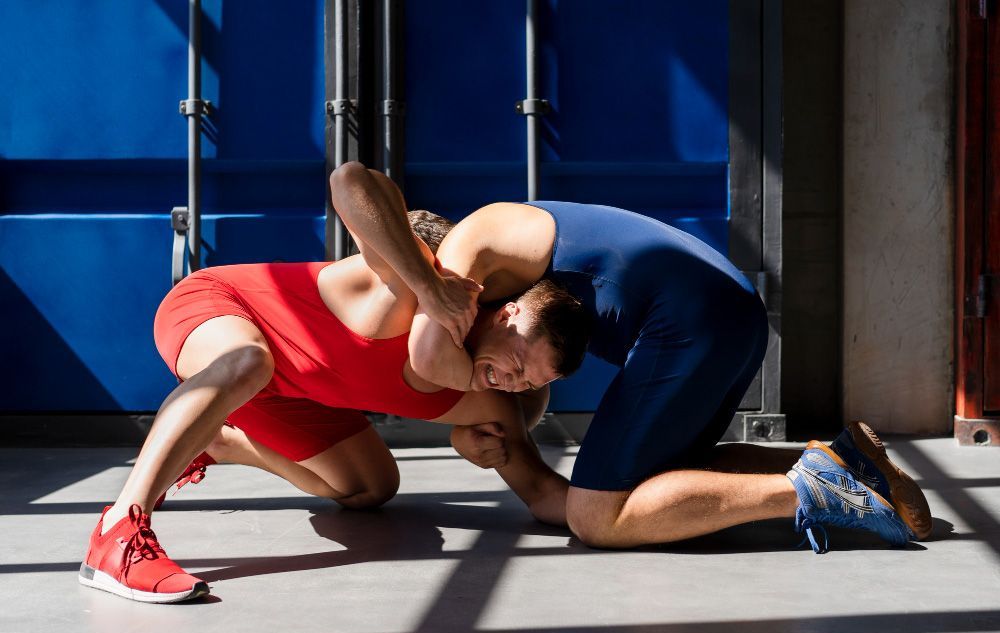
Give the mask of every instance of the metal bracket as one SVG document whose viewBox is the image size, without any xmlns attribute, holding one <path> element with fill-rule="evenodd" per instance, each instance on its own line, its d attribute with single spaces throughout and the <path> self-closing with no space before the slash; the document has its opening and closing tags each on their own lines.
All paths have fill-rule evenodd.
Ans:
<svg viewBox="0 0 1000 633">
<path fill-rule="evenodd" d="M 383 100 L 380 105 L 380 114 L 390 116 L 403 116 L 405 113 L 405 102 L 397 100 Z"/>
<path fill-rule="evenodd" d="M 187 207 L 174 207 L 171 212 L 171 226 L 174 231 L 171 272 L 172 284 L 175 285 L 184 278 L 187 260 L 187 251 L 186 244 L 190 221 L 190 214 Z"/>
<path fill-rule="evenodd" d="M 347 115 L 357 109 L 358 103 L 356 99 L 339 99 L 335 100 L 326 101 L 326 113 L 331 116 L 342 115 Z"/>
<path fill-rule="evenodd" d="M 213 108 L 211 101 L 198 99 L 187 99 L 179 101 L 179 111 L 183 116 L 204 115 L 209 116 L 212 114 Z"/>
<path fill-rule="evenodd" d="M 524 115 L 543 115 L 548 114 L 551 110 L 550 102 L 544 99 L 525 99 L 515 103 L 515 108 L 518 113 Z"/>
<path fill-rule="evenodd" d="M 960 446 L 1000 446 L 1000 418 L 971 419 L 955 416 L 954 421 L 954 435 Z"/>
<path fill-rule="evenodd" d="M 786 419 L 784 414 L 771 414 L 755 412 L 737 412 L 721 441 L 756 442 L 777 442 L 786 440 Z"/>
<path fill-rule="evenodd" d="M 189 228 L 190 215 L 187 207 L 175 207 L 171 212 L 171 225 L 173 230 L 179 233 L 186 234 Z"/>
</svg>

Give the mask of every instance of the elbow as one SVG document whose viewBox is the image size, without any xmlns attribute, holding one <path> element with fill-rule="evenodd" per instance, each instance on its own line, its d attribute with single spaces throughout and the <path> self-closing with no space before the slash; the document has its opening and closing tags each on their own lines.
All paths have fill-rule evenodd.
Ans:
<svg viewBox="0 0 1000 633">
<path fill-rule="evenodd" d="M 331 183 L 349 181 L 356 178 L 362 174 L 367 174 L 367 169 L 363 164 L 358 161 L 349 161 L 339 166 L 332 172 L 330 177 Z"/>
<path fill-rule="evenodd" d="M 359 178 L 363 175 L 367 175 L 367 170 L 362 163 L 355 161 L 350 161 L 339 166 L 331 173 L 329 181 L 331 193 L 335 202 L 339 193 L 344 191 L 353 184 L 358 182 Z"/>
</svg>

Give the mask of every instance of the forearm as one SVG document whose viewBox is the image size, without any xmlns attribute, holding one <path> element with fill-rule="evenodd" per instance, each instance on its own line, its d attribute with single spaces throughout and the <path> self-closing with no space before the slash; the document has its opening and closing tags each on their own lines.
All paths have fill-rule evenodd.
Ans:
<svg viewBox="0 0 1000 633">
<path fill-rule="evenodd" d="M 535 428 L 542 418 L 546 410 L 549 401 L 550 393 L 550 389 L 549 385 L 545 385 L 536 390 L 514 393 L 521 407 L 527 427 L 529 431 Z"/>
<path fill-rule="evenodd" d="M 555 525 L 566 525 L 565 511 L 568 482 L 554 471 L 543 461 L 537 448 L 526 430 L 521 408 L 511 395 L 491 390 L 468 393 L 448 412 L 434 421 L 460 425 L 476 425 L 490 423 L 501 428 L 488 431 L 493 436 L 502 437 L 507 459 L 503 466 L 496 468 L 497 472 L 525 504 L 538 520 Z"/>
<path fill-rule="evenodd" d="M 414 236 L 406 214 L 405 202 L 393 183 L 380 174 L 371 172 L 358 162 L 351 162 L 343 165 L 333 172 L 330 181 L 332 202 L 337 212 L 349 230 L 382 258 L 399 276 L 408 287 L 418 294 L 435 280 L 437 273 L 424 256 Z"/>
<path fill-rule="evenodd" d="M 548 524 L 566 526 L 566 500 L 569 483 L 565 478 L 551 470 L 543 461 L 537 448 L 530 436 L 526 436 L 524 441 L 508 442 L 508 462 L 496 470 L 508 485 L 527 506 L 535 519 Z"/>
</svg>

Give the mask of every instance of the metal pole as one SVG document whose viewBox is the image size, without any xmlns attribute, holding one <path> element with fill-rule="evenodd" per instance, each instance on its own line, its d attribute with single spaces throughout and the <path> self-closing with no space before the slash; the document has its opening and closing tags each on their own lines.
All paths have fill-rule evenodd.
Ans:
<svg viewBox="0 0 1000 633">
<path fill-rule="evenodd" d="M 382 92 L 383 100 L 381 110 L 383 117 L 383 139 L 382 168 L 385 174 L 397 184 L 402 191 L 403 185 L 402 141 L 398 128 L 398 119 L 405 113 L 405 104 L 400 98 L 399 32 L 402 7 L 399 0 L 382 0 L 382 27 L 383 79 Z"/>
<path fill-rule="evenodd" d="M 533 102 L 536 98 L 536 39 L 535 32 L 536 0 L 527 0 L 526 21 L 526 101 Z M 538 164 L 537 121 L 535 112 L 525 112 L 527 119 L 527 168 L 528 184 L 527 201 L 537 200 L 538 192 Z"/>
<path fill-rule="evenodd" d="M 335 0 L 334 6 L 335 56 L 335 103 L 334 110 L 335 132 L 335 148 L 334 169 L 347 162 L 347 150 L 348 136 L 347 131 L 348 101 L 348 82 L 347 63 L 348 59 L 347 8 L 347 0 Z M 349 255 L 349 235 L 340 217 L 334 213 L 328 213 L 327 222 L 329 236 L 332 215 L 333 243 L 333 256 L 337 261 Z"/>
<path fill-rule="evenodd" d="M 201 267 L 200 252 L 200 200 L 201 178 L 201 107 L 196 107 L 195 113 L 188 118 L 188 191 L 189 229 L 188 236 L 189 270 L 193 272 Z M 189 0 L 189 24 L 188 97 L 190 103 L 199 104 L 201 100 L 201 17 L 200 0 Z"/>
</svg>

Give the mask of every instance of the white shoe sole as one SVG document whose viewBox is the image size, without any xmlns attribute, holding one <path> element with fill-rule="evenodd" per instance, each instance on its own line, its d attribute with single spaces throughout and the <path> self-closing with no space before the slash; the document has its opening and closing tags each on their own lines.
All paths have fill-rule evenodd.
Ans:
<svg viewBox="0 0 1000 633">
<path fill-rule="evenodd" d="M 84 563 L 80 568 L 78 579 L 81 584 L 108 592 L 122 597 L 141 602 L 150 603 L 173 603 L 193 599 L 210 594 L 208 584 L 204 582 L 195 583 L 190 590 L 174 593 L 147 592 L 130 588 L 117 581 L 106 573 L 88 566 Z"/>
</svg>

